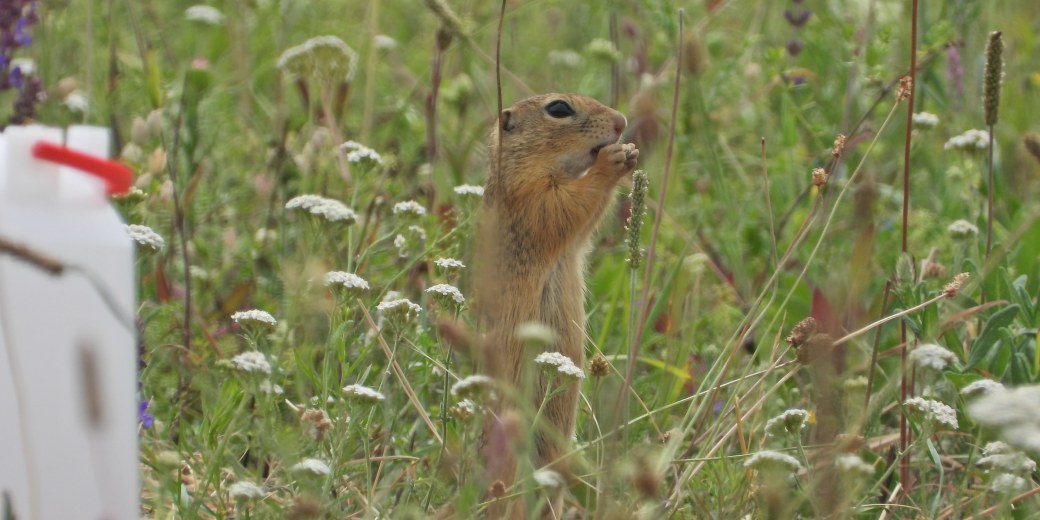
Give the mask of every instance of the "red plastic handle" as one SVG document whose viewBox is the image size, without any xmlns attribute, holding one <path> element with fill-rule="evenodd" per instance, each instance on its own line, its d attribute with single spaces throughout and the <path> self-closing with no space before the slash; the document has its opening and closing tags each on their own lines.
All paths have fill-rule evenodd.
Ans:
<svg viewBox="0 0 1040 520">
<path fill-rule="evenodd" d="M 32 153 L 34 157 L 77 169 L 103 179 L 107 185 L 107 193 L 112 194 L 122 194 L 128 191 L 132 183 L 133 173 L 130 168 L 116 161 L 101 158 L 73 150 L 69 148 L 44 141 L 38 141 L 32 148 Z"/>
</svg>

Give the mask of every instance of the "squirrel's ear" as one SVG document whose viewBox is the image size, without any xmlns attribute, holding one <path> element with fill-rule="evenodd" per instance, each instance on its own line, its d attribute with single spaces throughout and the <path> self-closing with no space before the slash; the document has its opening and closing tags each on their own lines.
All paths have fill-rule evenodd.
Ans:
<svg viewBox="0 0 1040 520">
<path fill-rule="evenodd" d="M 512 121 L 512 114 L 511 110 L 507 109 L 502 111 L 499 119 L 500 123 L 500 127 L 502 131 L 511 131 L 516 127 L 515 122 Z"/>
</svg>

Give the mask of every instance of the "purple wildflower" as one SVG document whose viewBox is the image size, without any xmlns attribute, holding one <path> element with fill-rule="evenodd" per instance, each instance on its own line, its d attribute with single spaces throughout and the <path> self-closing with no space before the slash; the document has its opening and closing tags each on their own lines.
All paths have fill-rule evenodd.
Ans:
<svg viewBox="0 0 1040 520">
<path fill-rule="evenodd" d="M 803 9 L 798 11 L 786 10 L 784 12 L 784 16 L 788 23 L 794 27 L 800 28 L 805 25 L 811 16 L 811 11 Z"/>
<path fill-rule="evenodd" d="M 0 90 L 10 88 L 13 84 L 11 76 L 14 71 L 9 70 L 15 50 L 30 44 L 32 39 L 26 30 L 38 20 L 36 9 L 37 5 L 37 0 L 8 0 L 0 3 Z M 20 76 L 16 79 L 20 81 Z"/>
<path fill-rule="evenodd" d="M 150 404 L 150 400 L 140 400 L 138 407 L 138 414 L 137 412 L 139 423 L 146 429 L 150 429 L 154 422 L 154 417 L 148 411 Z"/>
<path fill-rule="evenodd" d="M 788 42 L 786 48 L 789 54 L 793 57 L 795 57 L 800 54 L 804 47 L 803 43 L 799 39 L 795 38 Z"/>
</svg>

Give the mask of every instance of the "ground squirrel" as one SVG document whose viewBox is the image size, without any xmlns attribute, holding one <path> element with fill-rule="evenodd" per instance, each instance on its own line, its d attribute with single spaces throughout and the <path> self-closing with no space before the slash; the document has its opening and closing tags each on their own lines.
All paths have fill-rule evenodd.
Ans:
<svg viewBox="0 0 1040 520">
<path fill-rule="evenodd" d="M 480 325 L 486 336 L 486 371 L 519 389 L 526 377 L 534 381 L 534 391 L 522 399 L 533 399 L 532 407 L 539 408 L 551 377 L 535 369 L 531 360 L 537 352 L 526 352 L 516 335 L 518 325 L 534 321 L 549 326 L 557 336 L 554 348 L 583 367 L 585 323 L 583 270 L 591 235 L 610 205 L 619 179 L 634 170 L 639 152 L 634 145 L 618 143 L 627 121 L 622 114 L 588 97 L 553 93 L 527 98 L 502 111 L 490 138 L 489 169 L 477 239 L 477 306 Z M 540 414 L 546 425 L 536 428 L 534 467 L 564 468 L 559 459 L 567 452 L 569 440 L 574 433 L 579 391 L 578 382 L 556 379 L 552 385 L 563 385 L 563 390 L 546 403 Z M 502 446 L 502 422 L 489 420 L 482 449 L 488 478 L 509 486 L 517 469 L 511 446 Z M 561 516 L 559 494 L 551 500 L 547 517 Z M 488 518 L 504 516 L 504 505 L 489 510 Z M 500 418 L 511 409 L 507 398 L 497 411 Z M 523 423 L 511 426 L 517 431 L 530 432 L 531 428 Z M 521 507 L 513 506 L 512 518 L 522 517 Z"/>
</svg>

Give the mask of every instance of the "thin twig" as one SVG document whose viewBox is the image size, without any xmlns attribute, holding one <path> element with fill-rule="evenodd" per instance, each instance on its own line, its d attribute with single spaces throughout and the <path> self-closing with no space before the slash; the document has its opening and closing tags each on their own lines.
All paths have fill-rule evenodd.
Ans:
<svg viewBox="0 0 1040 520">
<path fill-rule="evenodd" d="M 948 297 L 941 293 L 935 297 L 912 307 L 896 313 L 876 321 L 865 326 L 834 341 L 832 345 L 838 345 L 861 335 L 881 325 L 924 308 L 943 299 Z"/>
<path fill-rule="evenodd" d="M 426 424 L 434 438 L 441 444 L 444 442 L 436 427 L 423 408 L 409 382 L 393 355 L 383 336 L 382 331 L 378 329 L 367 308 L 361 300 L 357 299 L 356 301 L 368 324 L 372 329 L 378 331 L 377 336 L 378 342 L 384 351 L 399 383 L 401 385 L 413 406 L 417 411 L 422 419 Z"/>
<path fill-rule="evenodd" d="M 912 1 L 910 56 L 909 90 L 904 145 L 903 196 L 902 207 L 901 251 L 905 256 L 908 251 L 908 216 L 909 208 L 912 126 L 912 119 L 914 107 L 916 85 L 914 79 L 916 77 L 918 0 Z M 905 402 L 909 396 L 909 392 L 907 376 L 907 350 L 904 346 L 901 355 L 901 379 L 900 402 Z M 901 407 L 900 412 L 900 451 L 906 453 L 910 437 L 906 415 Z M 900 481 L 905 492 L 909 495 L 911 488 L 909 481 L 910 461 L 911 457 L 908 452 L 901 462 L 900 469 Z M 901 322 L 900 332 L 901 336 L 901 343 L 907 344 L 907 334 L 905 322 Z"/>
</svg>

